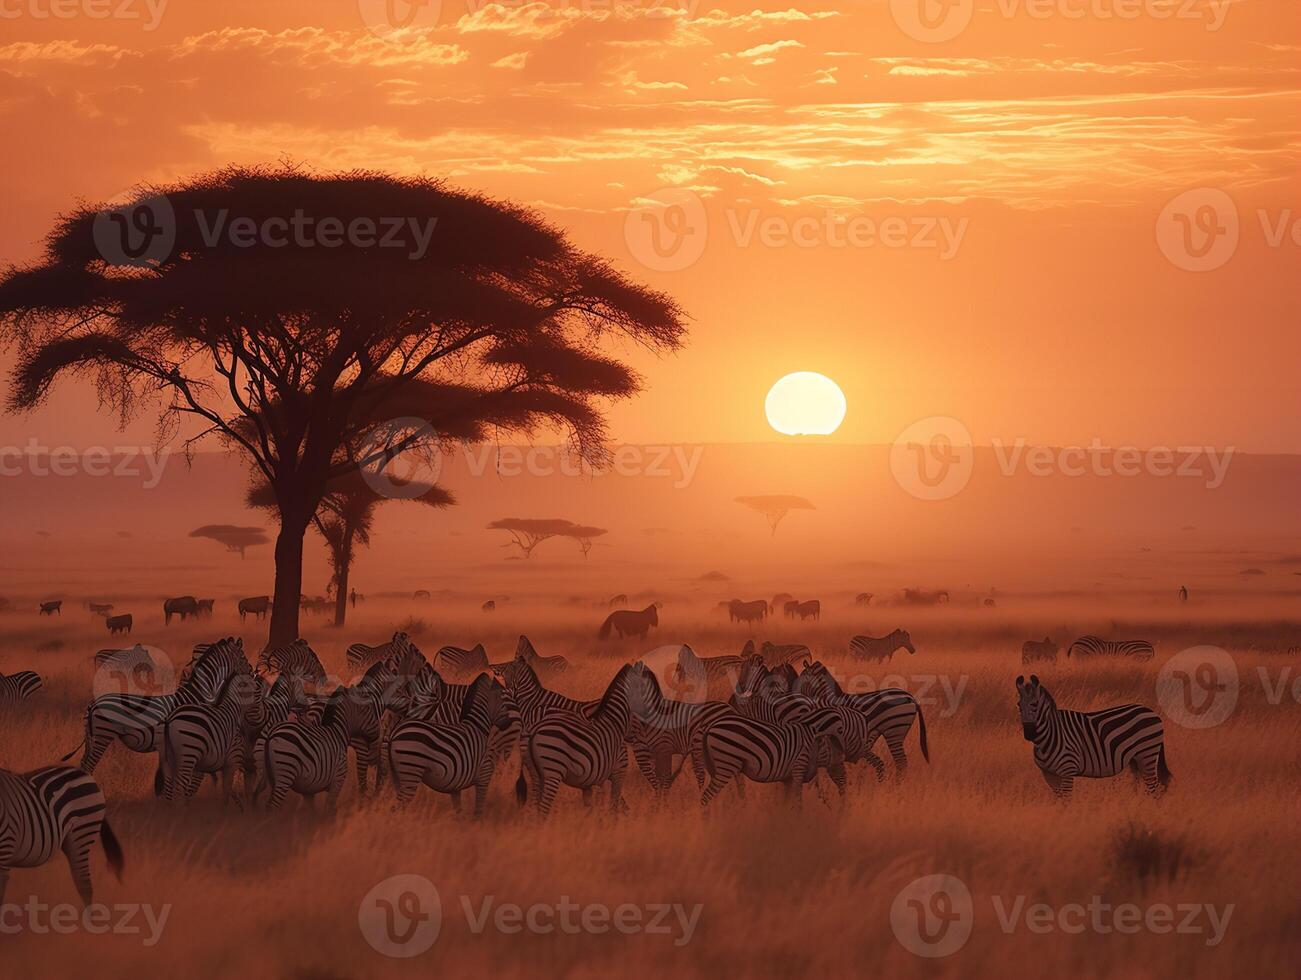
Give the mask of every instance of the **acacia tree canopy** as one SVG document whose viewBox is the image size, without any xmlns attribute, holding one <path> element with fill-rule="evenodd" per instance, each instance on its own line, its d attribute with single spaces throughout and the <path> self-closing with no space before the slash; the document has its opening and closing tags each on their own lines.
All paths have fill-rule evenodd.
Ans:
<svg viewBox="0 0 1301 980">
<path fill-rule="evenodd" d="M 640 383 L 630 368 L 602 352 L 609 338 L 622 338 L 659 352 L 677 349 L 685 339 L 685 316 L 671 298 L 632 282 L 599 257 L 576 249 L 559 230 L 523 208 L 451 189 L 438 181 L 365 172 L 324 175 L 285 168 L 228 168 L 163 187 L 143 187 L 121 206 L 82 205 L 61 219 L 47 238 L 41 260 L 0 275 L 0 340 L 18 349 L 7 407 L 25 411 L 42 403 L 65 375 L 89 379 L 103 404 L 125 420 L 154 407 L 164 436 L 174 437 L 190 419 L 185 445 L 213 434 L 244 453 L 272 490 L 280 520 L 270 642 L 296 639 L 304 534 L 332 480 L 356 466 L 379 466 L 428 437 L 472 441 L 494 431 L 559 427 L 588 460 L 605 462 L 603 402 L 634 395 Z M 352 442 L 357 418 L 417 419 L 428 429 L 376 444 Z M 355 231 L 402 221 L 396 248 Z M 313 230 L 314 238 L 283 232 L 296 221 Z M 362 459 L 348 449 L 368 446 Z"/>
</svg>

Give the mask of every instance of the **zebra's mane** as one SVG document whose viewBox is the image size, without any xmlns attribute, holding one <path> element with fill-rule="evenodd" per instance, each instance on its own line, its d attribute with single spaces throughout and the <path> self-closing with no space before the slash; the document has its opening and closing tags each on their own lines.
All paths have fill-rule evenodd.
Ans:
<svg viewBox="0 0 1301 980">
<path fill-rule="evenodd" d="M 615 676 L 608 686 L 595 710 L 592 714 L 593 718 L 602 716 L 613 698 L 616 691 L 623 689 L 627 682 L 627 677 L 633 669 L 633 664 L 625 664 Z"/>
<path fill-rule="evenodd" d="M 495 682 L 489 673 L 480 673 L 468 687 L 459 715 L 459 721 L 464 722 L 472 720 L 472 713 L 478 709 L 480 700 L 485 696 L 487 691 L 491 689 Z"/>
</svg>

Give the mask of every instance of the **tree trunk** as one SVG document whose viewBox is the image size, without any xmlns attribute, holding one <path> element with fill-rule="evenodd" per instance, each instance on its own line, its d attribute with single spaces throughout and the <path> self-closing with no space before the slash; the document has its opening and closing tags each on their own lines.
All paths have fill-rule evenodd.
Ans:
<svg viewBox="0 0 1301 980">
<path fill-rule="evenodd" d="M 340 628 L 345 625 L 349 586 L 350 567 L 353 557 L 353 531 L 350 527 L 345 529 L 341 550 L 338 559 L 338 566 L 336 570 L 336 595 L 335 626 Z"/>
<path fill-rule="evenodd" d="M 276 540 L 275 553 L 275 586 L 270 627 L 269 645 L 276 646 L 290 643 L 299 638 L 299 618 L 302 589 L 302 571 L 305 533 L 308 521 L 292 519 L 288 516 L 282 516 L 281 528 Z"/>
</svg>

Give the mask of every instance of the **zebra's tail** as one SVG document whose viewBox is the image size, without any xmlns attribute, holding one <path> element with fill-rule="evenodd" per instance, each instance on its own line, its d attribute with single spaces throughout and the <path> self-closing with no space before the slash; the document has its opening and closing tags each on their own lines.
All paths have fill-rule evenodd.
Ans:
<svg viewBox="0 0 1301 980">
<path fill-rule="evenodd" d="M 612 628 L 615 613 L 611 613 L 606 619 L 600 628 L 597 638 L 604 639 L 608 638 Z"/>
<path fill-rule="evenodd" d="M 1168 767 L 1166 760 L 1166 754 L 1163 742 L 1159 749 L 1158 760 L 1158 778 L 1160 783 L 1163 788 L 1167 787 L 1173 778 L 1173 774 Z"/>
<path fill-rule="evenodd" d="M 72 758 L 78 750 L 88 745 L 91 741 L 92 717 L 92 706 L 88 706 L 85 717 L 85 730 L 82 741 L 60 759 L 61 762 L 66 762 Z"/>
<path fill-rule="evenodd" d="M 158 763 L 154 780 L 154 793 L 156 797 L 162 797 L 165 784 L 165 770 L 169 765 L 169 754 L 166 722 L 159 728 L 159 734 L 156 738 L 156 743 L 158 747 Z"/>
<path fill-rule="evenodd" d="M 264 739 L 264 760 L 263 779 L 270 792 L 270 799 L 274 800 L 275 794 L 275 781 L 274 772 L 271 762 L 271 748 L 272 738 L 268 737 Z"/>
<path fill-rule="evenodd" d="M 121 846 L 108 821 L 106 819 L 101 822 L 101 843 L 105 851 L 107 861 L 117 880 L 121 883 L 124 867 L 124 856 Z"/>
<path fill-rule="evenodd" d="M 927 737 L 926 726 L 922 709 L 919 703 L 917 709 L 918 725 L 920 745 L 921 751 L 924 758 L 928 763 L 930 762 Z"/>
<path fill-rule="evenodd" d="M 515 785 L 515 792 L 517 803 L 521 808 L 526 804 L 528 795 L 527 788 L 527 781 L 524 774 L 523 762 L 521 766 L 518 778 Z"/>
</svg>

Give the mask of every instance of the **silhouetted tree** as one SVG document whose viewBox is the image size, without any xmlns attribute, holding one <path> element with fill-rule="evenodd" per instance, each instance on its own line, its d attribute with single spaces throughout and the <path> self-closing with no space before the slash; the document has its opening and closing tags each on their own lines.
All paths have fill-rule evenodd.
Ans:
<svg viewBox="0 0 1301 980">
<path fill-rule="evenodd" d="M 225 546 L 228 551 L 235 552 L 244 558 L 246 548 L 269 543 L 269 539 L 264 528 L 227 525 L 205 525 L 190 532 L 190 537 L 211 539 Z"/>
<path fill-rule="evenodd" d="M 770 527 L 770 533 L 774 536 L 778 525 L 792 509 L 816 509 L 813 504 L 803 497 L 787 495 L 762 495 L 735 497 L 735 501 L 763 514 L 767 520 Z"/>
<path fill-rule="evenodd" d="M 304 535 L 332 481 L 357 467 L 379 467 L 424 439 L 476 441 L 497 430 L 565 429 L 582 456 L 599 464 L 608 458 L 600 399 L 629 397 L 639 381 L 625 365 L 600 353 L 602 342 L 614 334 L 659 351 L 677 349 L 685 336 L 683 314 L 670 298 L 634 283 L 596 256 L 574 249 L 562 232 L 522 208 L 450 189 L 436 181 L 363 172 L 321 176 L 282 166 L 270 169 L 229 168 L 163 188 L 142 188 L 125 205 L 83 205 L 61 220 L 46 240 L 43 259 L 0 276 L 0 339 L 18 346 L 8 407 L 21 411 L 42 404 L 61 375 L 84 376 L 124 422 L 154 399 L 164 439 L 179 433 L 183 420 L 198 421 L 183 444 L 214 434 L 246 454 L 274 494 L 280 526 L 275 545 L 276 581 L 269 641 L 280 644 L 297 638 Z M 357 417 L 417 419 L 423 424 L 354 458 L 349 440 Z"/>
<path fill-rule="evenodd" d="M 594 539 L 606 534 L 607 530 L 602 528 L 589 526 L 580 526 L 572 529 L 564 535 L 575 539 L 578 543 L 582 555 L 587 558 L 594 544 Z"/>
<path fill-rule="evenodd" d="M 505 547 L 519 547 L 523 558 L 529 558 L 537 546 L 553 537 L 567 537 L 576 540 L 585 558 L 593 547 L 593 539 L 606 533 L 606 529 L 580 525 L 564 519 L 530 519 L 506 518 L 490 522 L 487 529 L 504 530 L 510 533 L 512 539 Z"/>
</svg>

